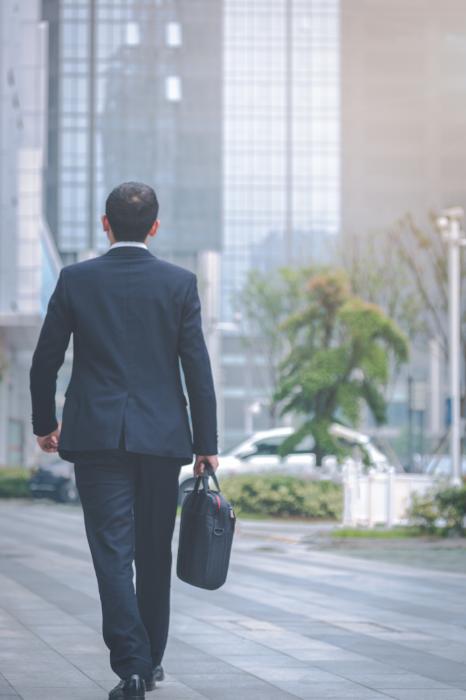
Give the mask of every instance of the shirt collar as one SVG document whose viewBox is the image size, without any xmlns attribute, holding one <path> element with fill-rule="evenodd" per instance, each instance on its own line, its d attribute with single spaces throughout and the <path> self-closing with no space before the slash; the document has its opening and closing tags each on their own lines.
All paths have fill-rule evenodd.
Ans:
<svg viewBox="0 0 466 700">
<path fill-rule="evenodd" d="M 138 247 L 148 250 L 148 246 L 143 242 L 133 241 L 118 241 L 112 244 L 111 244 L 109 249 L 111 249 L 125 246 Z"/>
</svg>

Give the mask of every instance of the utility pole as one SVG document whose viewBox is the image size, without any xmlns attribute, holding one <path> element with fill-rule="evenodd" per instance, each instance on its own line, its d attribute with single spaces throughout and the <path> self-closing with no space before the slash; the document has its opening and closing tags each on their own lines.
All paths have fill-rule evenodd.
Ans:
<svg viewBox="0 0 466 700">
<path fill-rule="evenodd" d="M 443 235 L 448 247 L 449 317 L 449 353 L 451 420 L 451 460 L 452 464 L 451 475 L 453 485 L 461 485 L 462 468 L 461 449 L 461 417 L 460 394 L 461 371 L 460 366 L 461 351 L 460 330 L 461 304 L 460 253 L 460 247 L 466 245 L 466 239 L 460 223 L 464 216 L 464 210 L 460 207 L 454 207 L 443 211 L 437 219 L 437 224 Z"/>
<path fill-rule="evenodd" d="M 409 472 L 413 471 L 413 379 L 410 373 L 407 378 L 408 396 L 407 406 L 408 410 L 408 460 Z"/>
</svg>

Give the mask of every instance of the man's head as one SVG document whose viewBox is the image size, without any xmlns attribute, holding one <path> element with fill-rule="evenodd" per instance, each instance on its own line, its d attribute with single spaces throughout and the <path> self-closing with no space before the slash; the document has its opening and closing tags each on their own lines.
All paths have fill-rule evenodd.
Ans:
<svg viewBox="0 0 466 700">
<path fill-rule="evenodd" d="M 125 182 L 114 188 L 106 200 L 106 212 L 102 217 L 102 224 L 111 243 L 118 241 L 136 241 L 143 242 L 147 237 L 156 235 L 160 223 L 157 218 L 159 206 L 155 191 L 146 184 L 134 182 Z"/>
</svg>

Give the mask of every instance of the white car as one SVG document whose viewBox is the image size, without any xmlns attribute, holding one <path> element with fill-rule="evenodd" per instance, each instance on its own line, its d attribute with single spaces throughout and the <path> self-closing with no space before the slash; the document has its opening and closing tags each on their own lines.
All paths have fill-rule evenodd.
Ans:
<svg viewBox="0 0 466 700">
<path fill-rule="evenodd" d="M 235 447 L 219 455 L 219 473 L 223 477 L 242 474 L 269 472 L 285 473 L 312 478 L 334 478 L 339 476 L 336 458 L 330 455 L 323 460 L 322 466 L 317 466 L 314 452 L 314 441 L 311 435 L 305 437 L 290 454 L 283 458 L 278 455 L 278 448 L 285 439 L 294 432 L 294 427 L 282 427 L 255 433 Z M 389 459 L 374 444 L 368 436 L 334 422 L 329 430 L 335 438 L 350 450 L 365 454 L 367 460 L 373 467 L 382 468 L 389 466 Z M 184 499 L 184 490 L 194 487 L 193 465 L 184 465 L 180 473 L 180 492 L 179 503 Z"/>
</svg>

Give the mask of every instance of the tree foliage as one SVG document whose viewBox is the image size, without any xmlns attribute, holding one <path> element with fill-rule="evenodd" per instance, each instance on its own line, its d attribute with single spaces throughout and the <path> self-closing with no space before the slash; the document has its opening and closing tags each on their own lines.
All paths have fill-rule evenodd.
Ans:
<svg viewBox="0 0 466 700">
<path fill-rule="evenodd" d="M 359 421 L 361 404 L 365 402 L 379 425 L 386 420 L 386 404 L 382 388 L 388 382 L 391 357 L 398 364 L 406 361 L 408 354 L 408 341 L 396 324 L 375 304 L 364 301 L 352 293 L 348 276 L 342 270 L 322 269 L 320 273 L 312 275 L 305 286 L 305 305 L 280 323 L 280 328 L 288 337 L 290 349 L 285 358 L 280 362 L 278 386 L 273 399 L 280 403 L 280 415 L 291 412 L 307 416 L 300 428 L 283 443 L 281 453 L 287 455 L 309 432 L 313 435 L 316 445 L 316 455 L 318 462 L 326 453 L 340 454 L 340 449 L 329 431 L 330 423 L 339 418 L 355 425 Z"/>
</svg>

